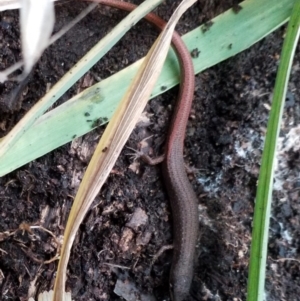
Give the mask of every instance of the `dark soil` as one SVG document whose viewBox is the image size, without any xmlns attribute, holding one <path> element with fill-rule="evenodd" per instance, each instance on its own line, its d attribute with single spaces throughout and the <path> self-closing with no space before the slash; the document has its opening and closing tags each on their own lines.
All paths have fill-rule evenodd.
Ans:
<svg viewBox="0 0 300 301">
<path fill-rule="evenodd" d="M 245 300 L 254 198 L 266 126 L 285 28 L 281 28 L 246 51 L 196 76 L 195 98 L 185 141 L 185 162 L 198 169 L 197 174 L 190 178 L 199 199 L 201 227 L 190 300 Z M 78 232 L 69 262 L 66 289 L 72 292 L 73 300 L 122 300 L 114 291 L 121 290 L 124 297 L 126 288 L 133 288 L 147 300 L 169 300 L 168 279 L 172 257 L 172 249 L 163 253 L 151 268 L 152 259 L 162 246 L 172 243 L 172 234 L 170 206 L 159 167 L 153 167 L 130 159 L 128 147 L 124 149 L 109 178 L 93 204 Z M 28 228 L 32 226 L 42 226 L 61 240 L 71 205 L 88 162 L 103 129 L 100 128 L 19 169 L 0 179 L 0 288 L 1 300 L 25 300 L 53 287 L 58 262 L 44 263 L 56 255 L 57 241 L 41 228 Z M 277 175 L 270 229 L 270 239 L 265 293 L 268 300 L 299 300 L 300 213 L 299 196 L 299 149 L 288 147 L 284 139 Z M 3 137 L 35 102 L 80 58 L 126 14 L 117 10 L 99 7 L 55 44 L 47 49 L 30 76 L 23 90 L 11 102 L 9 97 L 17 85 L 10 82 L 0 85 L 0 129 Z M 96 82 L 117 72 L 146 54 L 157 33 L 150 25 L 141 22 L 122 39 L 88 74 L 90 82 Z M 150 154 L 154 156 L 162 153 L 170 115 L 178 92 L 178 87 L 149 102 L 146 115 L 150 120 L 150 124 L 137 126 L 126 146 L 137 149 L 143 139 L 152 136 L 147 142 Z M 18 11 L 8 11 L 0 13 L 0 69 L 4 69 L 21 58 Z M 201 0 L 186 13 L 177 26 L 178 31 L 183 34 L 237 4 L 236 1 L 207 1 Z M 300 79 L 300 53 L 298 49 L 293 65 L 282 133 L 283 137 L 300 123 L 300 94 L 297 89 Z M 87 4 L 79 2 L 64 1 L 56 4 L 56 31 L 75 17 Z M 167 20 L 179 1 L 169 0 L 156 11 Z M 58 101 L 57 105 L 75 95 L 82 86 L 81 80 Z M 201 210 L 206 210 L 210 219 L 208 224 L 201 223 Z M 122 280 L 127 280 L 124 290 L 120 285 Z M 295 143 L 299 143 L 296 130 Z"/>
</svg>

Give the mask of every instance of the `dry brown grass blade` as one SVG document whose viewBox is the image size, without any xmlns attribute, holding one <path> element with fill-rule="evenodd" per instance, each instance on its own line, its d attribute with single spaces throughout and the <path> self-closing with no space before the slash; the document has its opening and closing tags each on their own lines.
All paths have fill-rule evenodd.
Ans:
<svg viewBox="0 0 300 301">
<path fill-rule="evenodd" d="M 62 301 L 66 277 L 66 270 L 72 245 L 78 228 L 90 206 L 92 202 L 99 192 L 103 184 L 106 180 L 122 149 L 133 129 L 138 119 L 145 107 L 153 88 L 162 68 L 169 49 L 173 32 L 176 24 L 181 16 L 196 0 L 186 0 L 181 2 L 169 21 L 164 30 L 151 48 L 147 56 L 111 120 L 108 125 L 98 145 L 84 176 L 73 204 L 66 227 L 63 246 L 56 279 L 54 291 L 54 301 Z"/>
</svg>

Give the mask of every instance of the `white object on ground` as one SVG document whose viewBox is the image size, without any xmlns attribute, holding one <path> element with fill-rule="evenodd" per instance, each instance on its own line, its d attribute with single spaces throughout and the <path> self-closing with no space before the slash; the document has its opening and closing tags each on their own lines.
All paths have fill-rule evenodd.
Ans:
<svg viewBox="0 0 300 301">
<path fill-rule="evenodd" d="M 25 73 L 29 73 L 33 66 L 41 55 L 44 50 L 47 46 L 53 29 L 55 17 L 54 10 L 54 5 L 52 0 L 22 0 L 22 6 L 20 10 L 20 18 L 21 34 L 22 50 L 24 61 Z"/>
</svg>

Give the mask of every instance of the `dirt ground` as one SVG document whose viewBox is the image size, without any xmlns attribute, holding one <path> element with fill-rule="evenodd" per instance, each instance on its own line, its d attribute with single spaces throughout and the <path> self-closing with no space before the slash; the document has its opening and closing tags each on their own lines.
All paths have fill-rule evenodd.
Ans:
<svg viewBox="0 0 300 301">
<path fill-rule="evenodd" d="M 197 174 L 190 178 L 199 200 L 199 207 L 208 213 L 210 224 L 201 223 L 195 268 L 190 300 L 245 300 L 254 198 L 266 126 L 285 28 L 283 27 L 246 51 L 196 76 L 195 96 L 185 142 L 185 163 L 198 169 Z M 153 257 L 161 247 L 172 242 L 172 234 L 170 206 L 159 166 L 153 167 L 140 162 L 133 162 L 128 154 L 132 151 L 125 147 L 105 185 L 94 202 L 81 227 L 74 244 L 68 268 L 66 289 L 72 292 L 73 300 L 121 300 L 120 295 L 129 300 L 169 300 L 168 280 L 173 250 L 166 251 L 151 267 Z M 57 261 L 46 263 L 56 254 L 57 242 L 51 235 L 40 228 L 29 230 L 29 226 L 42 226 L 61 240 L 70 208 L 85 169 L 103 128 L 100 128 L 0 178 L 0 300 L 25 300 L 53 287 L 57 265 Z M 300 78 L 300 53 L 298 48 L 293 66 L 281 133 L 282 137 L 272 210 L 266 284 L 266 299 L 270 301 L 287 300 L 299 300 L 300 207 L 298 203 L 300 182 L 299 177 L 300 166 L 299 149 L 300 93 L 298 89 Z M 22 93 L 13 102 L 7 101 L 17 85 L 9 82 L 0 85 L 0 126 L 1 136 L 5 135 L 34 103 L 80 58 L 123 17 L 126 13 L 100 6 L 64 37 L 47 49 L 30 76 Z M 146 54 L 158 33 L 149 25 L 142 21 L 122 39 L 88 74 L 92 82 L 97 82 L 121 70 Z M 177 97 L 178 87 L 148 102 L 146 115 L 151 122 L 136 127 L 126 146 L 137 149 L 144 138 L 151 137 L 147 142 L 153 157 L 162 153 L 172 107 Z M 0 69 L 4 69 L 21 58 L 18 11 L 0 12 Z M 184 15 L 176 28 L 183 34 L 235 5 L 237 1 L 201 0 Z M 87 4 L 65 0 L 56 4 L 56 31 L 75 17 Z M 156 13 L 167 20 L 178 1 L 164 1 Z M 74 95 L 82 85 L 81 80 L 56 103 L 62 103 Z"/>
</svg>

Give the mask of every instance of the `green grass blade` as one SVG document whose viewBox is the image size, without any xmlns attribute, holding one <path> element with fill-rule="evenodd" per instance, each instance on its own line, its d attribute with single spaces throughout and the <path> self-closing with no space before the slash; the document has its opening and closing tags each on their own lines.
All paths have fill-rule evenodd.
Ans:
<svg viewBox="0 0 300 301">
<path fill-rule="evenodd" d="M 292 62 L 299 37 L 300 27 L 300 0 L 297 0 L 294 6 L 284 42 L 278 71 L 275 84 L 272 106 L 268 123 L 267 132 L 263 153 L 258 184 L 254 214 L 252 238 L 248 284 L 247 301 L 259 301 L 264 300 L 265 272 L 267 251 L 270 213 L 272 196 L 274 166 L 277 142 L 281 123 L 283 110 Z"/>
<path fill-rule="evenodd" d="M 0 177 L 66 143 L 77 137 L 86 133 L 96 126 L 105 123 L 111 116 L 138 68 L 141 63 L 141 60 L 88 89 L 57 108 L 40 117 L 33 125 L 0 160 Z M 262 1 L 246 0 L 240 4 L 242 8 L 238 14 L 234 13 L 231 9 L 213 19 L 213 24 L 205 33 L 203 25 L 199 27 L 182 37 L 190 51 L 199 51 L 199 56 L 193 58 L 195 74 L 226 59 L 246 49 L 286 22 L 291 14 L 292 8 L 295 0 L 266 0 Z M 169 54 L 162 73 L 152 94 L 152 98 L 179 83 L 179 66 L 175 54 L 172 49 Z"/>
</svg>

